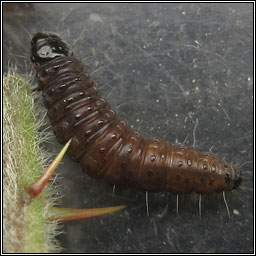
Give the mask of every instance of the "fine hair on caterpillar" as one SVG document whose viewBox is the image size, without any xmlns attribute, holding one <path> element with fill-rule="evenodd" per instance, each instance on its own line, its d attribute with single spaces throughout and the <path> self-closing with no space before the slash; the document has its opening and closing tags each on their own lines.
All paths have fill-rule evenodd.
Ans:
<svg viewBox="0 0 256 256">
<path fill-rule="evenodd" d="M 79 163 L 83 171 L 92 177 L 105 179 L 110 184 L 128 187 L 131 186 L 147 192 L 171 192 L 177 194 L 195 192 L 200 194 L 206 194 L 214 192 L 221 192 L 225 200 L 224 192 L 233 190 L 239 186 L 241 182 L 240 172 L 231 164 L 227 164 L 216 156 L 208 153 L 201 153 L 192 147 L 176 146 L 170 142 L 158 139 L 145 139 L 136 131 L 130 128 L 127 123 L 121 120 L 110 106 L 99 94 L 96 88 L 94 88 L 92 79 L 84 73 L 84 66 L 78 58 L 74 57 L 72 52 L 65 42 L 58 35 L 38 33 L 31 40 L 31 58 L 37 73 L 39 88 L 42 92 L 45 106 L 48 110 L 48 115 L 57 139 L 62 145 L 72 138 L 68 154 L 71 159 Z M 146 192 L 146 201 L 149 196 Z"/>
</svg>

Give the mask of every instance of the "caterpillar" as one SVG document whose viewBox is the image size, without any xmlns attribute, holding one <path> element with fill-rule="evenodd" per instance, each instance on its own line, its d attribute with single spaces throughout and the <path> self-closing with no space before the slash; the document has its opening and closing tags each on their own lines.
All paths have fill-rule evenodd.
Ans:
<svg viewBox="0 0 256 256">
<path fill-rule="evenodd" d="M 140 133 L 130 128 L 125 121 L 121 120 L 110 106 L 99 94 L 91 78 L 84 73 L 84 66 L 80 60 L 73 56 L 73 53 L 65 42 L 58 36 L 54 34 L 36 33 L 31 40 L 31 60 L 37 73 L 38 89 L 42 91 L 43 98 L 53 130 L 58 141 L 63 144 L 72 139 L 67 155 L 74 161 L 79 162 L 82 170 L 90 176 L 103 179 L 111 184 L 128 187 L 133 186 L 140 190 L 152 192 L 171 192 L 179 194 L 192 192 L 201 193 L 208 193 L 226 191 L 230 191 L 238 187 L 242 180 L 239 171 L 231 164 L 227 164 L 216 156 L 208 153 L 201 153 L 192 147 L 176 146 L 170 142 L 153 138 L 145 140 Z"/>
</svg>

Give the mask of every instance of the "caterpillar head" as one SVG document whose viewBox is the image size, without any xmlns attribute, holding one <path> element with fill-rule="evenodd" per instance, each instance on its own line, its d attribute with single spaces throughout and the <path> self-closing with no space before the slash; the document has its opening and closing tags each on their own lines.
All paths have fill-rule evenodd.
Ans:
<svg viewBox="0 0 256 256">
<path fill-rule="evenodd" d="M 31 60 L 35 65 L 37 64 L 41 65 L 57 57 L 68 56 L 72 56 L 73 54 L 71 50 L 70 50 L 68 46 L 61 38 L 54 34 L 50 34 L 41 33 L 39 32 L 34 35 L 31 41 Z"/>
</svg>

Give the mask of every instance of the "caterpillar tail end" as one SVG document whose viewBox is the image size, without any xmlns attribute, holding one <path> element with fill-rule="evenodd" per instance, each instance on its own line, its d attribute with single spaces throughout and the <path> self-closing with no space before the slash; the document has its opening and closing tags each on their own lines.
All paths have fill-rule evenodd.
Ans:
<svg viewBox="0 0 256 256">
<path fill-rule="evenodd" d="M 239 187 L 242 181 L 242 178 L 240 177 L 235 177 L 234 181 L 233 182 L 233 189 L 232 187 L 233 190 Z"/>
<path fill-rule="evenodd" d="M 233 177 L 233 183 L 232 190 L 236 189 L 237 188 L 238 188 L 242 181 L 242 178 L 240 170 L 235 168 L 234 165 L 231 165 L 231 168 L 234 179 Z"/>
</svg>

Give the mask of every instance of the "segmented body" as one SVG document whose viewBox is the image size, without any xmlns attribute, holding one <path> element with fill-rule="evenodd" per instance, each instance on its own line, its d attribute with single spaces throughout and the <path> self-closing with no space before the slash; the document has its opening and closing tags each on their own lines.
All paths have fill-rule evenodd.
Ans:
<svg viewBox="0 0 256 256">
<path fill-rule="evenodd" d="M 93 82 L 84 72 L 84 67 L 81 61 L 71 56 L 62 55 L 41 61 L 38 56 L 33 56 L 32 50 L 32 60 L 35 65 L 40 89 L 43 91 L 44 102 L 55 134 L 59 142 L 64 145 L 71 137 L 72 140 L 68 153 L 71 159 L 80 163 L 81 167 L 88 175 L 98 178 L 102 178 L 111 184 L 126 186 L 134 186 L 142 190 L 154 192 L 165 191 L 177 193 L 186 193 L 190 192 L 207 193 L 231 190 L 237 186 L 237 174 L 232 165 L 227 165 L 216 156 L 199 152 L 193 148 L 176 146 L 167 141 L 155 139 L 144 139 L 140 134 L 129 127 L 124 121 L 120 120 L 114 111 L 93 86 Z M 36 50 L 40 51 L 40 47 L 36 45 Z"/>
</svg>

